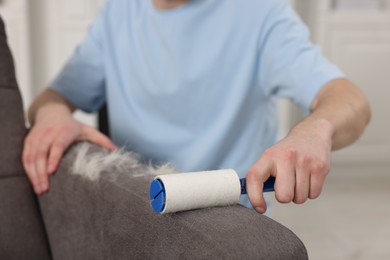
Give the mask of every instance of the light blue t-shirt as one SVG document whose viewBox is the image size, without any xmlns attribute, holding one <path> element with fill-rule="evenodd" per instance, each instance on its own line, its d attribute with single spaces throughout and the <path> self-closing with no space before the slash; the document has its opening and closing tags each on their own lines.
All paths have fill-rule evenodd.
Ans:
<svg viewBox="0 0 390 260">
<path fill-rule="evenodd" d="M 88 112 L 95 112 L 104 102 L 108 102 L 109 124 L 113 141 L 118 145 L 125 146 L 141 155 L 145 160 L 157 163 L 170 161 L 181 172 L 233 168 L 243 177 L 252 164 L 259 158 L 263 151 L 274 143 L 278 130 L 275 97 L 289 98 L 307 110 L 319 89 L 329 81 L 343 76 L 339 69 L 325 59 L 318 48 L 310 43 L 307 29 L 285 0 L 193 0 L 181 7 L 157 12 L 151 0 L 110 0 L 105 5 L 74 54 L 51 86 L 79 108 Z"/>
</svg>

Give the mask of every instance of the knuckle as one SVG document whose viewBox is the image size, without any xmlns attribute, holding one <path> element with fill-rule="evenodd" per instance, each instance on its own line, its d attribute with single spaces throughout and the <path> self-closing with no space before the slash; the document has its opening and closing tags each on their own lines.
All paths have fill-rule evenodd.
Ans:
<svg viewBox="0 0 390 260">
<path fill-rule="evenodd" d="M 32 156 L 29 154 L 23 154 L 23 155 L 22 159 L 25 164 L 31 164 L 32 162 Z"/>
<path fill-rule="evenodd" d="M 72 132 L 70 128 L 69 127 L 65 127 L 63 128 L 59 131 L 59 135 L 62 136 L 67 136 L 71 135 Z"/>
<path fill-rule="evenodd" d="M 274 154 L 273 149 L 268 149 L 263 153 L 262 157 L 263 161 L 265 159 L 269 159 L 274 157 Z"/>
<path fill-rule="evenodd" d="M 44 182 L 45 178 L 47 175 L 45 172 L 39 172 L 41 173 L 37 173 L 38 178 L 38 182 L 36 183 L 41 184 Z"/>
<path fill-rule="evenodd" d="M 44 132 L 44 135 L 47 135 L 51 134 L 55 131 L 54 128 L 55 127 L 49 126 L 44 130 L 43 134 Z"/>
<path fill-rule="evenodd" d="M 304 167 L 310 164 L 311 160 L 311 158 L 310 157 L 306 155 L 303 155 L 299 157 L 298 161 L 298 165 L 302 167 Z"/>
<path fill-rule="evenodd" d="M 327 174 L 327 173 L 329 169 L 326 162 L 322 160 L 317 160 L 317 161 L 312 163 L 311 170 L 314 174 Z"/>
<path fill-rule="evenodd" d="M 38 181 L 37 184 L 41 184 L 45 182 L 47 178 L 47 173 L 45 172 L 39 172 L 41 173 L 37 173 L 38 177 Z"/>
<path fill-rule="evenodd" d="M 46 159 L 47 159 L 45 154 L 43 153 L 39 153 L 38 155 L 37 153 L 36 159 L 37 163 L 45 163 Z"/>
<path fill-rule="evenodd" d="M 39 144 L 38 148 L 38 152 L 41 153 L 43 153 L 47 152 L 48 148 L 50 145 L 47 141 L 43 141 Z"/>
<path fill-rule="evenodd" d="M 252 167 L 253 168 L 250 168 L 246 176 L 247 181 L 250 182 L 254 181 L 255 180 L 257 175 L 257 171 L 256 169 Z"/>
<path fill-rule="evenodd" d="M 43 176 L 43 174 L 38 171 L 37 171 L 36 175 L 37 179 L 36 184 L 40 184 L 41 182 L 41 180 Z"/>
<path fill-rule="evenodd" d="M 57 140 L 53 145 L 52 148 L 60 151 L 64 150 L 66 147 L 65 142 L 61 140 Z"/>
<path fill-rule="evenodd" d="M 292 148 L 290 148 L 286 150 L 284 154 L 284 156 L 285 160 L 290 161 L 291 161 L 295 160 L 297 152 L 296 149 Z"/>
</svg>

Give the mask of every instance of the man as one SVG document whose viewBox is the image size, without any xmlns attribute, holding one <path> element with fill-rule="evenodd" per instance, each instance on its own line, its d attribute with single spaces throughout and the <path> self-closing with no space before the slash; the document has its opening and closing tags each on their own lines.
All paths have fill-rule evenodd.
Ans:
<svg viewBox="0 0 390 260">
<path fill-rule="evenodd" d="M 333 65 L 322 56 L 318 48 L 309 43 L 307 30 L 285 0 L 250 0 L 246 1 L 194 0 L 118 0 L 107 2 L 81 44 L 51 86 L 36 99 L 29 111 L 29 119 L 33 127 L 25 141 L 23 160 L 27 172 L 37 194 L 47 192 L 49 188 L 48 176 L 54 172 L 63 153 L 76 140 L 87 140 L 111 150 L 124 145 L 137 152 L 146 159 L 156 162 L 172 161 L 179 171 L 190 171 L 235 168 L 246 179 L 249 201 L 258 212 L 264 213 L 267 207 L 262 194 L 263 183 L 271 176 L 276 177 L 275 196 L 282 203 L 294 202 L 299 204 L 319 196 L 330 167 L 330 152 L 352 143 L 361 135 L 370 117 L 370 108 L 364 95 Z M 292 129 L 286 138 L 274 145 L 277 129 L 275 97 L 287 97 L 311 113 Z M 108 105 L 110 126 L 114 143 L 94 129 L 74 120 L 71 115 L 77 107 L 91 113 L 95 111 L 106 101 Z"/>
</svg>

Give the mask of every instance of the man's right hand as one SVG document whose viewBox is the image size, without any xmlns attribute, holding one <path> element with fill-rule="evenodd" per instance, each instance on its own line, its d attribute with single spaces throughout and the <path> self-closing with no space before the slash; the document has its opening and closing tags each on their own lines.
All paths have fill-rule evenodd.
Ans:
<svg viewBox="0 0 390 260">
<path fill-rule="evenodd" d="M 51 103 L 41 107 L 36 113 L 34 125 L 27 136 L 24 142 L 23 154 L 22 158 L 24 167 L 29 178 L 33 186 L 35 193 L 39 195 L 49 191 L 49 176 L 55 172 L 62 157 L 67 148 L 73 143 L 77 141 L 84 140 L 89 141 L 110 150 L 115 150 L 116 147 L 109 138 L 93 128 L 77 121 L 72 117 L 71 113 L 67 107 L 61 104 Z"/>
</svg>

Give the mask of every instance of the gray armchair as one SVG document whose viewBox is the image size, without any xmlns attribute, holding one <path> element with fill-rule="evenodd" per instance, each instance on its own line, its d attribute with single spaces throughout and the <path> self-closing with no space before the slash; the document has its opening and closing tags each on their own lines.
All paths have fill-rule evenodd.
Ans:
<svg viewBox="0 0 390 260">
<path fill-rule="evenodd" d="M 115 164 L 106 164 L 101 170 L 100 177 L 93 181 L 77 171 L 77 163 L 83 165 L 97 155 L 103 158 L 110 155 L 105 150 L 88 143 L 76 144 L 70 148 L 63 159 L 57 172 L 51 179 L 51 191 L 37 199 L 25 174 L 21 162 L 23 140 L 26 133 L 21 100 L 16 81 L 11 56 L 7 46 L 3 23 L 0 19 L 0 195 L 0 259 L 167 259 L 307 259 L 306 249 L 302 243 L 290 230 L 269 218 L 258 214 L 253 210 L 238 206 L 203 209 L 163 216 L 154 213 L 150 207 L 148 195 L 150 182 L 154 170 L 140 163 L 134 168 L 125 156 L 120 167 Z"/>
</svg>

